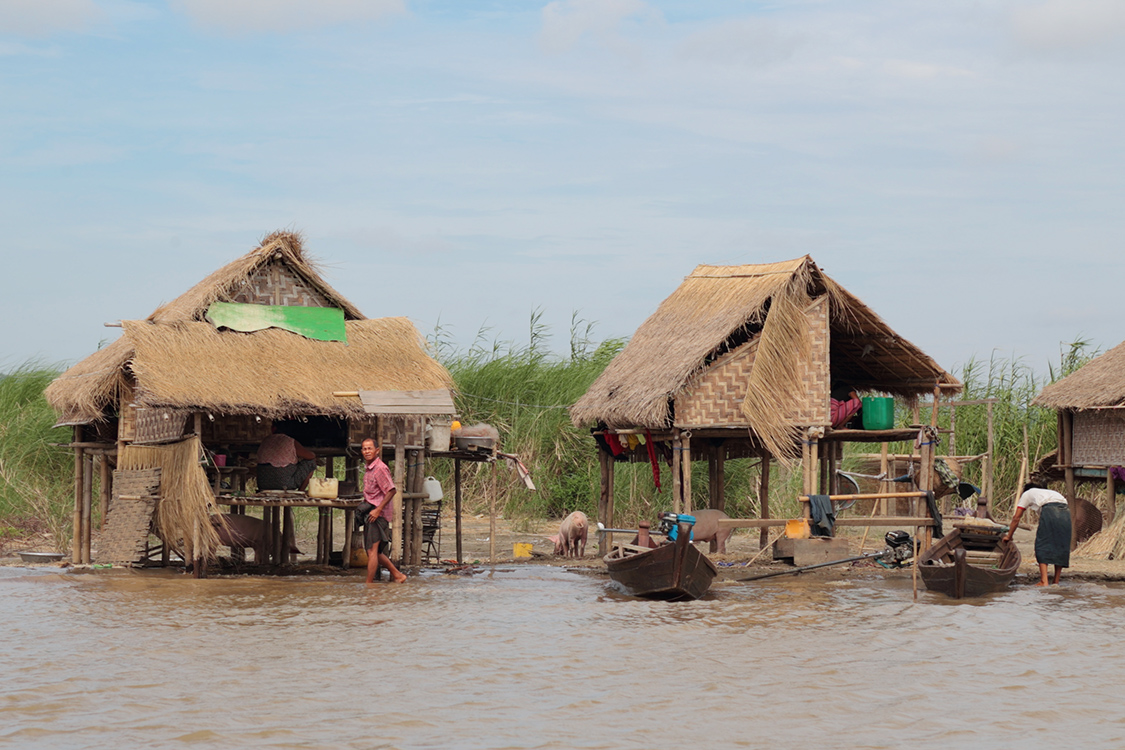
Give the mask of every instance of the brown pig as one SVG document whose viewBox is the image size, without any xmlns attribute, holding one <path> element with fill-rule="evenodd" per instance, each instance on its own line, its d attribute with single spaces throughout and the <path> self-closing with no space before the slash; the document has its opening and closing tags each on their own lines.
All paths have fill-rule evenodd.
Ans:
<svg viewBox="0 0 1125 750">
<path fill-rule="evenodd" d="M 588 518 L 582 511 L 576 511 L 565 517 L 560 526 L 559 534 L 548 538 L 555 544 L 555 554 L 570 557 L 583 557 L 588 534 Z"/>
<path fill-rule="evenodd" d="M 221 544 L 231 547 L 249 547 L 254 550 L 255 562 L 261 564 L 266 560 L 266 552 L 267 536 L 270 532 L 269 525 L 262 519 L 247 515 L 222 514 L 225 523 L 221 523 L 218 518 L 212 516 L 212 523 L 216 528 Z M 289 552 L 295 554 L 301 553 L 295 544 L 291 544 Z"/>
<path fill-rule="evenodd" d="M 729 528 L 719 528 L 718 520 L 730 518 L 723 511 L 712 509 L 700 509 L 689 514 L 696 518 L 692 540 L 696 542 L 710 542 L 709 552 L 717 552 L 724 555 L 726 551 L 726 543 L 733 530 Z"/>
</svg>

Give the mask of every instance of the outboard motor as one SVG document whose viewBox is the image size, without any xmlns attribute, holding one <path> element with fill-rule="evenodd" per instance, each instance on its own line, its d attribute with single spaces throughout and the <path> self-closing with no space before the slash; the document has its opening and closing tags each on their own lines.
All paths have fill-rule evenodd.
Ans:
<svg viewBox="0 0 1125 750">
<path fill-rule="evenodd" d="M 676 541 L 679 535 L 680 525 L 683 524 L 688 527 L 689 539 L 690 542 L 693 534 L 691 528 L 696 522 L 695 516 L 667 512 L 660 515 L 660 521 L 659 532 L 665 534 L 670 541 Z"/>
<path fill-rule="evenodd" d="M 883 557 L 878 560 L 884 567 L 900 567 L 913 557 L 914 547 L 914 541 L 908 532 L 901 530 L 894 530 L 886 533 L 884 540 L 887 545 Z"/>
</svg>

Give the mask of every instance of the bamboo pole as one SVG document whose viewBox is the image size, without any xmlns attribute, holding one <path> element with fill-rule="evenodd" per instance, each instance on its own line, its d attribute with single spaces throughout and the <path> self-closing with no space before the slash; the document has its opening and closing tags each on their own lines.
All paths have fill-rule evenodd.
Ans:
<svg viewBox="0 0 1125 750">
<path fill-rule="evenodd" d="M 607 463 L 607 496 L 606 501 L 607 519 L 606 523 L 610 528 L 614 528 L 615 510 L 615 463 L 611 457 Z M 612 550 L 613 540 L 613 533 L 601 535 L 607 540 L 608 549 Z"/>
<path fill-rule="evenodd" d="M 597 504 L 597 519 L 608 528 L 611 526 L 608 520 L 608 471 L 607 464 L 610 459 L 606 452 L 598 448 L 599 476 L 599 492 Z M 605 538 L 606 534 L 598 534 L 598 554 L 600 558 L 608 554 L 610 548 Z"/>
<path fill-rule="evenodd" d="M 993 478 L 994 470 L 994 434 L 993 411 L 993 402 L 990 400 L 986 406 L 987 420 L 987 462 L 985 466 L 987 487 L 986 492 L 987 506 L 987 510 L 991 511 L 994 504 Z"/>
<path fill-rule="evenodd" d="M 99 529 L 104 529 L 105 522 L 109 509 L 112 486 L 111 474 L 107 456 L 103 454 L 99 459 Z"/>
<path fill-rule="evenodd" d="M 280 555 L 281 563 L 288 566 L 294 562 L 294 557 L 291 551 L 294 539 L 294 525 L 293 510 L 290 506 L 282 508 L 283 522 L 283 526 Z"/>
<path fill-rule="evenodd" d="M 423 536 L 422 521 L 422 508 L 423 500 L 416 497 L 412 502 L 412 525 L 413 535 L 411 564 L 419 567 L 422 563 L 422 540 Z M 411 490 L 417 494 L 421 493 L 424 485 L 425 477 L 425 450 L 414 451 L 416 467 L 414 485 Z"/>
<path fill-rule="evenodd" d="M 462 519 L 462 486 L 461 463 L 460 459 L 454 459 L 454 488 L 455 510 L 456 552 L 456 560 L 458 564 L 463 564 Z"/>
<path fill-rule="evenodd" d="M 672 474 L 673 498 L 673 513 L 682 513 L 682 475 L 681 471 L 682 457 L 682 442 L 680 430 L 676 427 L 673 431 L 672 447 L 673 445 L 673 454 L 671 470 Z"/>
<path fill-rule="evenodd" d="M 719 510 L 725 512 L 726 501 L 725 496 L 725 470 L 726 450 L 725 445 L 721 445 L 715 446 L 715 462 L 717 503 L 715 507 Z"/>
<path fill-rule="evenodd" d="M 341 567 L 346 570 L 350 569 L 354 549 L 355 525 L 355 510 L 346 508 L 343 513 L 343 533 L 341 563 Z M 332 512 L 329 508 L 328 536 L 327 534 L 328 557 L 329 563 L 333 544 Z"/>
<path fill-rule="evenodd" d="M 394 464 L 394 481 L 397 493 L 402 493 L 405 489 L 405 428 L 405 419 L 397 416 L 394 421 L 395 431 Z M 391 560 L 401 564 L 403 552 L 403 499 L 399 497 L 394 499 Z"/>
<path fill-rule="evenodd" d="M 890 466 L 888 458 L 889 444 L 885 442 L 881 444 L 880 469 L 880 473 L 884 476 L 884 480 L 880 482 L 880 490 L 883 492 L 890 492 L 892 483 L 889 476 Z M 881 508 L 881 515 L 889 515 L 889 501 L 885 499 L 874 502 L 874 506 Z"/>
</svg>

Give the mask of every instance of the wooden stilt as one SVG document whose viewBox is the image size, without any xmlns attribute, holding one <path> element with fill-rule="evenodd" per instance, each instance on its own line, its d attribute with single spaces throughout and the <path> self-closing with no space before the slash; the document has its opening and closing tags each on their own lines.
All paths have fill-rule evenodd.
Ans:
<svg viewBox="0 0 1125 750">
<path fill-rule="evenodd" d="M 402 495 L 405 491 L 406 466 L 405 445 L 405 418 L 401 417 L 394 418 L 395 436 L 394 461 L 394 481 L 399 495 L 394 501 L 391 557 L 393 562 L 401 564 L 403 557 L 403 500 Z"/>
<path fill-rule="evenodd" d="M 454 459 L 454 483 L 455 515 L 456 547 L 456 560 L 458 564 L 463 564 L 462 529 L 462 492 L 461 463 L 459 459 Z"/>
<path fill-rule="evenodd" d="M 760 515 L 762 519 L 766 519 L 770 518 L 769 502 L 769 493 L 771 462 L 771 455 L 765 454 L 761 459 L 760 465 L 759 488 L 759 497 L 761 510 Z M 759 545 L 762 550 L 768 542 L 768 528 L 764 527 L 761 530 Z"/>
<path fill-rule="evenodd" d="M 993 413 L 993 403 L 990 399 L 986 406 L 987 422 L 987 455 L 985 459 L 984 468 L 985 477 L 981 480 L 985 483 L 985 489 L 988 511 L 991 511 L 994 505 L 994 488 L 993 484 L 994 468 L 994 436 Z"/>
<path fill-rule="evenodd" d="M 720 445 L 715 447 L 715 489 L 716 501 L 714 507 L 719 510 L 725 512 L 725 469 L 726 449 L 725 445 Z"/>
<path fill-rule="evenodd" d="M 83 469 L 83 449 L 79 447 L 74 449 L 74 506 L 72 526 L 72 540 L 71 559 L 73 564 L 81 564 L 82 534 L 82 495 L 83 479 L 82 475 Z M 77 426 L 74 429 L 74 442 L 81 442 L 81 427 Z"/>
<path fill-rule="evenodd" d="M 879 492 L 883 493 L 887 493 L 891 492 L 890 464 L 888 459 L 889 447 L 889 443 L 883 442 L 881 445 L 880 468 L 880 472 L 885 478 L 880 484 Z M 889 510 L 888 505 L 890 501 L 886 499 L 880 499 L 872 503 L 880 509 L 880 514 L 885 516 L 889 514 Z"/>
<path fill-rule="evenodd" d="M 112 488 L 112 481 L 108 455 L 103 455 L 99 457 L 99 529 L 104 529 L 105 520 L 108 513 Z"/>
<path fill-rule="evenodd" d="M 88 565 L 92 560 L 91 547 L 92 539 L 93 474 L 93 456 L 84 451 L 83 481 L 82 532 L 82 562 Z"/>
<path fill-rule="evenodd" d="M 608 457 L 606 465 L 607 470 L 606 495 L 606 524 L 608 528 L 613 528 L 615 524 L 615 462 L 612 457 Z M 605 535 L 608 548 L 612 549 L 614 534 L 610 533 Z"/>
<path fill-rule="evenodd" d="M 673 452 L 671 471 L 672 472 L 673 504 L 673 513 L 683 513 L 682 480 L 682 442 L 680 430 L 674 427 L 672 440 Z"/>
<path fill-rule="evenodd" d="M 691 440 L 691 433 L 686 431 L 681 435 L 682 453 L 681 470 L 682 476 L 681 481 L 683 496 L 683 512 L 690 515 L 693 509 L 692 486 L 692 463 Z"/>
<path fill-rule="evenodd" d="M 353 542 L 355 523 L 355 511 L 351 509 L 345 509 L 343 515 L 343 522 L 341 568 L 346 570 L 350 569 L 352 556 L 355 546 Z M 333 534 L 330 510 L 330 515 L 328 529 L 328 550 L 332 549 L 332 538 Z"/>
<path fill-rule="evenodd" d="M 412 502 L 412 544 L 411 565 L 420 567 L 422 563 L 422 540 L 423 536 L 422 521 L 422 510 L 423 500 L 419 497 L 415 497 Z M 416 495 L 422 494 L 425 478 L 424 451 L 420 450 L 414 452 L 415 473 L 413 486 L 411 491 Z"/>
<path fill-rule="evenodd" d="M 597 504 L 597 515 L 598 521 L 608 528 L 613 528 L 608 520 L 608 462 L 612 460 L 605 451 L 598 449 L 597 453 L 599 465 L 599 492 Z M 603 557 L 609 553 L 610 547 L 605 534 L 598 534 L 598 557 Z"/>
<path fill-rule="evenodd" d="M 291 553 L 295 536 L 293 508 L 287 506 L 282 509 L 283 517 L 283 527 L 280 559 L 284 565 L 289 565 L 295 562 L 295 556 Z"/>
</svg>

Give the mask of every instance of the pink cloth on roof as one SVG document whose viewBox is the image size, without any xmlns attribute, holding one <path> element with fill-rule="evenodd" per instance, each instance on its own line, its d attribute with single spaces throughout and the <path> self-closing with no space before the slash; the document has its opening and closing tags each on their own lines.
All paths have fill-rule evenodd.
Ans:
<svg viewBox="0 0 1125 750">
<path fill-rule="evenodd" d="M 282 433 L 273 433 L 265 438 L 259 446 L 257 454 L 257 462 L 279 467 L 294 465 L 298 462 L 296 451 L 296 440 Z"/>
<path fill-rule="evenodd" d="M 835 399 L 831 399 L 831 426 L 836 429 L 842 428 L 847 424 L 848 420 L 858 412 L 862 406 L 862 401 L 857 398 L 842 401 Z"/>
<path fill-rule="evenodd" d="M 366 501 L 377 507 L 386 495 L 395 489 L 393 478 L 388 467 L 380 458 L 376 457 L 371 463 L 367 464 L 364 476 L 363 494 Z M 394 502 L 392 498 L 383 508 L 381 515 L 389 521 L 393 520 L 393 508 Z"/>
</svg>

